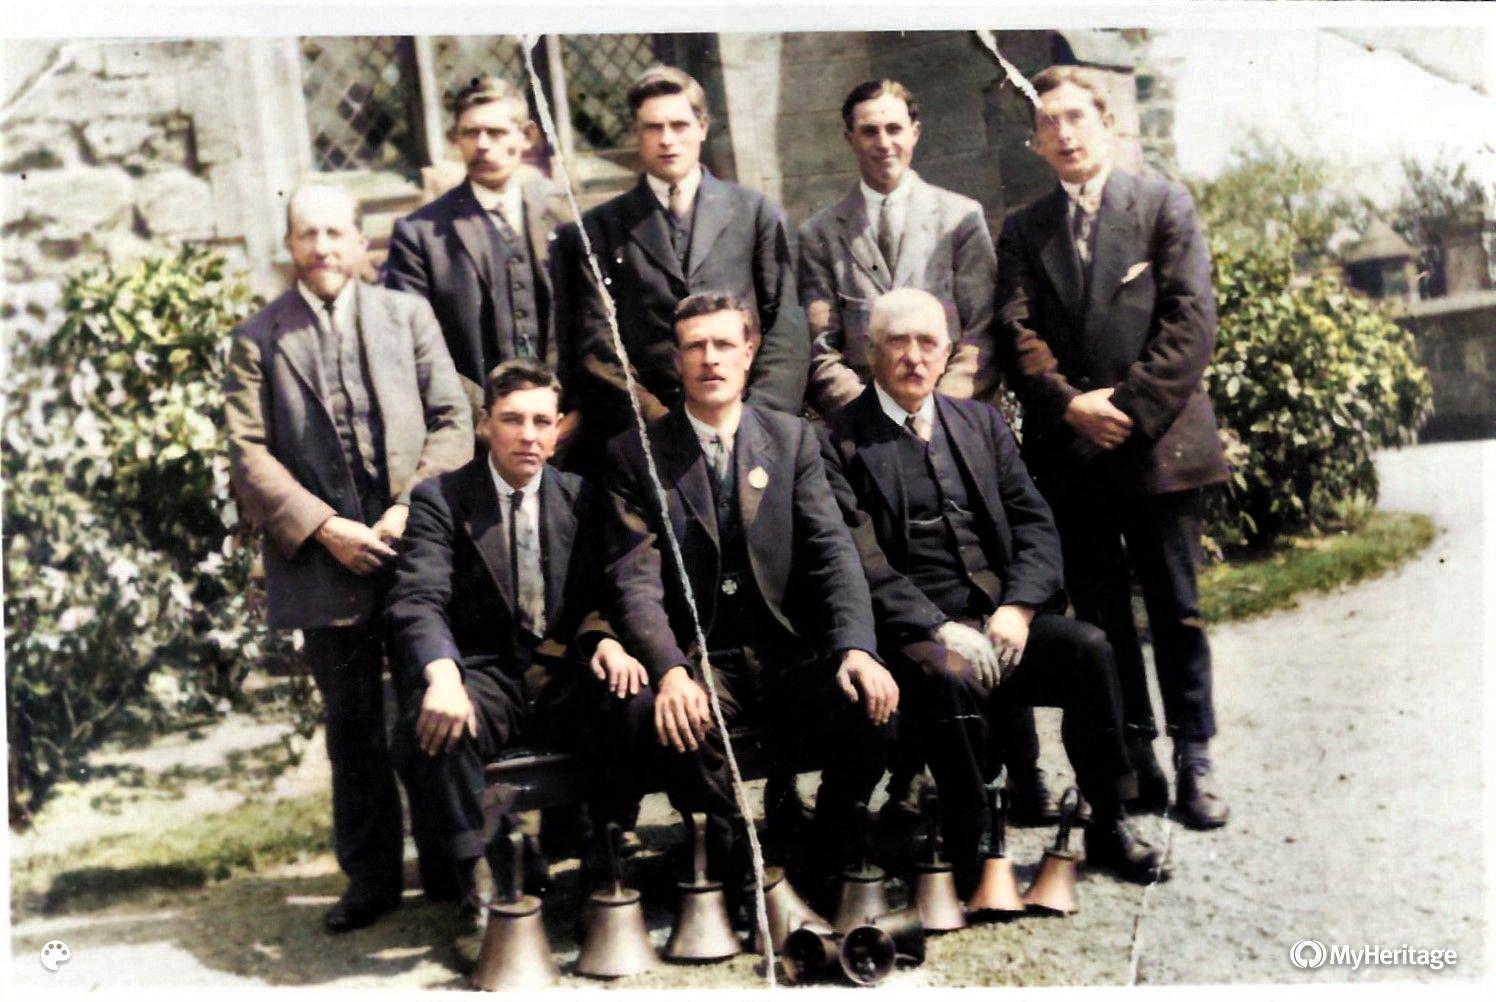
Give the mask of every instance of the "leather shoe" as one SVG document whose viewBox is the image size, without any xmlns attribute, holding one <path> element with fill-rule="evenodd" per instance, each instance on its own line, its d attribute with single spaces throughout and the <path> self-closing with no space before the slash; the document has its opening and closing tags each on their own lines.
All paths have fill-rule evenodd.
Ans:
<svg viewBox="0 0 1496 1002">
<path fill-rule="evenodd" d="M 1123 880 L 1141 884 L 1151 884 L 1166 878 L 1159 851 L 1141 837 L 1130 820 L 1125 815 L 1109 820 L 1097 819 L 1086 829 L 1084 839 L 1087 866 L 1108 870 Z"/>
<path fill-rule="evenodd" d="M 1060 813 L 1058 798 L 1047 785 L 1045 772 L 1036 766 L 1032 772 L 1022 778 L 1013 775 L 1008 782 L 1009 802 L 1007 820 L 1009 824 L 1024 827 L 1044 826 L 1058 822 Z"/>
<path fill-rule="evenodd" d="M 1126 804 L 1128 811 L 1134 814 L 1165 812 L 1169 804 L 1169 782 L 1162 770 L 1153 749 L 1151 741 L 1128 744 L 1128 757 L 1137 779 L 1138 795 Z"/>
<path fill-rule="evenodd" d="M 370 926 L 381 917 L 399 906 L 401 902 L 400 895 L 373 897 L 355 896 L 350 892 L 338 900 L 324 915 L 324 925 L 329 933 L 339 934 Z"/>
<path fill-rule="evenodd" d="M 1229 817 L 1229 807 L 1222 798 L 1211 789 L 1211 766 L 1208 759 L 1181 759 L 1177 763 L 1177 795 L 1174 807 L 1174 816 L 1188 827 L 1197 830 L 1209 830 L 1224 827 Z"/>
</svg>

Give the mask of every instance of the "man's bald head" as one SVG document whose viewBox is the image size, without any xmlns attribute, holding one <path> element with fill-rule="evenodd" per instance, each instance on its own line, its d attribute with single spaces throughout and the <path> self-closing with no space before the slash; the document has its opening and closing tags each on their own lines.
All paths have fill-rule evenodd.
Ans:
<svg viewBox="0 0 1496 1002">
<path fill-rule="evenodd" d="M 323 300 L 332 301 L 347 283 L 361 272 L 367 252 L 367 242 L 361 231 L 361 215 L 357 201 L 344 188 L 313 182 L 298 188 L 288 201 L 286 245 L 291 254 L 298 280 L 304 283 Z"/>
<path fill-rule="evenodd" d="M 938 331 L 948 345 L 949 337 L 947 307 L 942 301 L 927 291 L 913 288 L 899 288 L 883 294 L 875 300 L 869 320 L 870 337 L 875 345 L 897 320 L 907 320 L 914 316 L 921 317 L 921 324 L 933 332 Z"/>
</svg>

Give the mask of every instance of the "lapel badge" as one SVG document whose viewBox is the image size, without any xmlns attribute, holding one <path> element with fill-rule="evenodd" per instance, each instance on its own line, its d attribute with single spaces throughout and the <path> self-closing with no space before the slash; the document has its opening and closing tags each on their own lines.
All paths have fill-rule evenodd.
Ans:
<svg viewBox="0 0 1496 1002">
<path fill-rule="evenodd" d="M 723 594 L 730 597 L 736 594 L 739 588 L 737 580 L 732 577 L 725 577 L 721 583 L 721 590 Z"/>
<path fill-rule="evenodd" d="M 748 478 L 748 482 L 751 487 L 757 490 L 762 490 L 768 485 L 768 475 L 764 468 L 760 466 L 755 466 L 749 473 Z"/>
</svg>

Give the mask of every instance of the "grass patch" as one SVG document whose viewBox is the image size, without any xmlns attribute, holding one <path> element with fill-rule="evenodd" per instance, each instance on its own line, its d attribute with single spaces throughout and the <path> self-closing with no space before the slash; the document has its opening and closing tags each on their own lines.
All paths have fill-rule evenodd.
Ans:
<svg viewBox="0 0 1496 1002">
<path fill-rule="evenodd" d="M 1435 524 L 1426 516 L 1400 513 L 1375 512 L 1355 530 L 1314 537 L 1294 537 L 1281 541 L 1266 553 L 1235 554 L 1226 562 L 1210 566 L 1200 575 L 1201 609 L 1206 621 L 1215 622 L 1247 618 L 1295 606 L 1298 595 L 1307 592 L 1327 592 L 1386 572 L 1427 547 L 1437 534 Z"/>
<path fill-rule="evenodd" d="M 12 870 L 12 909 L 45 913 L 89 909 L 144 890 L 188 888 L 326 851 L 331 844 L 329 808 L 325 794 L 271 801 L 250 802 L 164 830 L 106 837 L 63 854 L 34 856 L 17 863 Z"/>
</svg>

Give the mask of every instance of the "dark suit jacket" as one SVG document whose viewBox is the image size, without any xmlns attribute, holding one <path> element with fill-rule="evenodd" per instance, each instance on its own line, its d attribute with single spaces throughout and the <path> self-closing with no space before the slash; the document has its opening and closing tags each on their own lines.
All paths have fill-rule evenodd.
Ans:
<svg viewBox="0 0 1496 1002">
<path fill-rule="evenodd" d="M 814 430 L 802 419 L 745 405 L 734 448 L 740 511 L 753 576 L 775 623 L 823 658 L 854 648 L 876 653 L 868 591 L 854 547 L 828 487 Z M 654 684 L 674 665 L 688 665 L 687 649 L 695 653 L 695 632 L 679 574 L 662 531 L 659 502 L 649 476 L 639 433 L 630 429 L 608 444 L 610 499 L 607 522 L 607 574 L 614 594 L 615 626 L 628 650 L 642 661 Z M 715 614 L 721 561 L 716 515 L 707 464 L 697 438 L 681 408 L 649 426 L 651 453 L 664 489 L 670 527 L 680 545 L 704 633 L 710 633 Z"/>
<path fill-rule="evenodd" d="M 511 343 L 513 316 L 495 309 L 493 286 L 506 278 L 495 271 L 486 213 L 475 197 L 467 180 L 432 202 L 394 224 L 384 278 L 388 287 L 416 293 L 430 300 L 455 365 L 474 408 L 474 421 L 482 404 L 484 324 L 495 325 L 498 345 Z M 567 201 L 538 170 L 528 169 L 521 186 L 526 228 L 525 237 L 538 277 L 537 300 L 552 301 L 548 261 L 556 227 L 572 218 Z M 558 363 L 554 308 L 548 310 L 549 328 L 542 332 L 542 357 L 554 368 Z"/>
<path fill-rule="evenodd" d="M 868 326 L 873 300 L 893 288 L 917 288 L 930 292 L 952 308 L 950 334 L 954 350 L 939 390 L 953 396 L 989 399 L 997 388 L 997 367 L 992 348 L 993 293 L 996 274 L 995 253 L 982 206 L 974 200 L 929 184 L 911 171 L 905 227 L 896 254 L 896 270 L 891 273 L 879 250 L 859 182 L 841 201 L 814 214 L 799 232 L 797 283 L 812 337 L 808 401 L 823 415 L 854 400 L 870 380 L 871 354 Z"/>
<path fill-rule="evenodd" d="M 1061 187 L 1013 214 L 1005 223 L 999 243 L 998 348 L 1010 380 L 1024 407 L 1024 455 L 1034 476 L 1152 495 L 1221 482 L 1227 475 L 1213 411 L 1200 380 L 1214 346 L 1216 315 L 1208 247 L 1196 224 L 1192 202 L 1185 188 L 1158 175 L 1137 176 L 1113 169 L 1103 192 L 1088 296 L 1069 231 L 1066 194 Z M 1129 440 L 1116 450 L 1098 455 L 1061 420 L 1069 401 L 1083 391 L 1114 386 L 1113 404 L 1133 418 L 1135 429 Z"/>
<path fill-rule="evenodd" d="M 616 306 L 619 329 L 639 386 L 640 400 L 646 420 L 656 420 L 682 400 L 681 385 L 674 364 L 674 310 L 691 293 L 709 291 L 733 292 L 756 308 L 763 338 L 751 372 L 745 399 L 757 405 L 798 414 L 802 404 L 809 359 L 803 316 L 795 296 L 793 268 L 781 212 L 762 195 L 703 172 L 696 199 L 689 259 L 683 273 L 672 247 L 663 213 L 644 177 L 629 191 L 587 212 L 582 219 Z M 582 408 L 585 434 L 609 437 L 634 424 L 624 373 L 606 318 L 603 301 L 589 268 L 575 247 L 566 250 L 582 274 L 572 285 L 578 297 L 575 316 L 576 371 L 568 374 L 576 389 L 575 401 Z M 574 231 L 564 238 L 570 243 L 579 241 Z"/>
<path fill-rule="evenodd" d="M 372 524 L 383 512 L 360 512 L 358 493 L 322 391 L 318 322 L 295 286 L 266 307 L 233 335 L 225 381 L 225 416 L 232 483 L 246 519 L 265 531 L 264 562 L 268 593 L 267 622 L 278 628 L 310 628 L 363 622 L 373 616 L 383 574 L 361 578 L 346 569 L 309 537 L 333 514 Z M 458 467 L 472 456 L 473 432 L 468 406 L 428 303 L 417 297 L 360 283 L 356 289 L 358 322 L 369 391 L 384 426 L 384 455 L 380 458 L 392 502 L 408 500 L 412 488 L 424 479 Z"/>
<path fill-rule="evenodd" d="M 488 458 L 485 453 L 458 470 L 420 485 L 416 490 L 384 616 L 390 633 L 395 677 L 403 697 L 424 687 L 424 666 L 442 657 L 454 659 L 464 673 L 481 672 L 503 677 L 516 686 L 530 664 L 529 642 L 518 639 L 508 542 Z M 606 635 L 607 625 L 598 613 L 600 536 L 600 497 L 582 478 L 546 467 L 540 487 L 540 533 L 546 597 L 547 636 L 567 646 Z M 590 657 L 590 650 L 573 649 L 575 654 Z"/>
<path fill-rule="evenodd" d="M 910 569 L 906 500 L 897 464 L 896 443 L 907 432 L 885 416 L 871 384 L 858 399 L 829 416 L 822 441 L 828 479 L 852 533 L 870 588 L 880 637 L 899 644 L 924 635 L 948 619 L 907 576 Z M 968 488 L 984 555 L 1001 582 L 1000 593 L 989 596 L 995 605 L 1015 603 L 1064 611 L 1061 543 L 1049 508 L 1027 473 L 1012 435 L 999 412 L 988 404 L 936 394 L 936 409 Z"/>
</svg>

